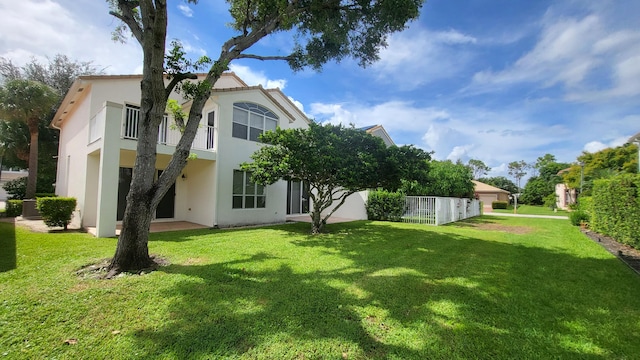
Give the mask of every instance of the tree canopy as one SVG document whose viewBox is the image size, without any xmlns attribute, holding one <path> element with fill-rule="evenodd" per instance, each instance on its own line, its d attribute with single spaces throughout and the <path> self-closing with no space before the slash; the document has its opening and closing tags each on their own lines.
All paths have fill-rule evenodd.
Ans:
<svg viewBox="0 0 640 360">
<path fill-rule="evenodd" d="M 577 158 L 577 162 L 571 165 L 568 171 L 563 173 L 562 177 L 567 186 L 574 189 L 581 189 L 581 171 L 583 170 L 583 185 L 582 183 L 583 194 L 587 195 L 591 194 L 594 180 L 608 178 L 612 177 L 619 174 L 630 173 L 637 173 L 638 169 L 638 148 L 636 144 L 629 143 L 613 148 L 607 148 L 594 153 L 584 152 Z M 583 164 L 583 169 L 580 164 Z"/>
<path fill-rule="evenodd" d="M 272 184 L 281 179 L 306 182 L 310 189 L 312 228 L 313 233 L 320 232 L 328 219 L 346 200 L 348 196 L 358 191 L 375 188 L 394 190 L 401 184 L 401 179 L 425 181 L 428 169 L 429 154 L 411 146 L 398 147 L 394 146 L 387 148 L 382 140 L 358 129 L 332 125 L 320 125 L 312 123 L 308 129 L 281 129 L 263 134 L 261 139 L 266 145 L 252 155 L 253 162 L 241 164 L 242 170 L 251 172 L 253 181 L 262 185 Z"/>
<path fill-rule="evenodd" d="M 545 199 L 550 195 L 555 194 L 555 185 L 561 183 L 562 183 L 562 177 L 557 174 L 570 165 L 566 163 L 557 163 L 554 155 L 550 154 L 546 154 L 543 156 L 538 158 L 533 167 L 537 171 L 538 175 L 532 177 L 527 181 L 520 199 L 522 203 L 534 205 L 541 205 L 545 204 Z"/>
<path fill-rule="evenodd" d="M 39 126 L 42 120 L 46 118 L 52 111 L 54 107 L 59 101 L 59 94 L 52 88 L 42 83 L 29 80 L 16 79 L 8 81 L 0 88 L 0 118 L 4 120 L 22 122 L 26 123 L 30 133 L 29 152 L 29 173 L 25 197 L 31 199 L 35 197 L 37 183 L 38 165 L 38 144 Z"/>
<path fill-rule="evenodd" d="M 467 166 L 471 169 L 473 175 L 473 179 L 477 179 L 482 177 L 486 175 L 490 170 L 491 172 L 491 168 L 486 165 L 483 161 L 476 159 L 470 159 L 468 162 Z"/>
<path fill-rule="evenodd" d="M 469 198 L 473 197 L 474 191 L 473 176 L 469 167 L 460 163 L 454 163 L 449 160 L 444 161 L 431 161 L 429 171 L 426 181 L 412 181 L 405 178 L 403 190 L 407 195 L 426 196 L 437 196 L 450 197 Z"/>
<path fill-rule="evenodd" d="M 527 174 L 527 170 L 530 166 L 523 160 L 519 161 L 514 161 L 508 164 L 508 174 L 514 178 L 516 185 L 518 189 L 518 193 L 522 189 L 520 183 L 522 178 Z"/>
<path fill-rule="evenodd" d="M 73 82 L 79 76 L 100 73 L 92 62 L 84 62 L 72 60 L 65 55 L 58 54 L 44 63 L 34 59 L 21 66 L 16 65 L 9 59 L 0 57 L 0 78 L 2 83 L 19 79 L 36 81 L 47 85 L 56 90 L 60 99 L 65 95 Z M 53 193 L 53 183 L 55 183 L 57 163 L 54 159 L 58 151 L 58 131 L 48 126 L 59 104 L 55 105 L 47 116 L 43 116 L 38 125 L 38 159 L 37 192 Z M 0 118 L 0 146 L 3 146 L 5 151 L 2 163 L 5 167 L 25 169 L 29 167 L 29 145 L 31 140 L 29 128 L 25 122 L 4 121 Z"/>
<path fill-rule="evenodd" d="M 232 20 L 230 26 L 237 34 L 223 42 L 216 59 L 202 58 L 194 63 L 186 60 L 178 42 L 174 42 L 171 51 L 165 51 L 168 18 L 166 1 L 142 0 L 107 0 L 111 5 L 111 14 L 123 23 L 115 31 L 115 37 L 123 40 L 128 30 L 142 47 L 143 59 L 141 90 L 141 114 L 135 164 L 121 231 L 115 255 L 110 266 L 110 276 L 125 270 L 139 270 L 152 264 L 148 252 L 148 230 L 154 211 L 162 198 L 185 166 L 202 114 L 202 110 L 213 86 L 232 61 L 237 59 L 284 60 L 295 70 L 307 67 L 319 69 L 328 61 L 339 61 L 347 57 L 355 58 L 364 67 L 378 59 L 380 47 L 386 46 L 386 37 L 391 33 L 403 30 L 407 22 L 417 18 L 424 0 L 298 0 L 294 1 L 274 0 L 227 0 Z M 191 99 L 191 106 L 183 128 L 183 134 L 170 161 L 159 178 L 154 180 L 158 127 L 163 118 L 169 95 L 175 90 L 180 90 Z M 287 56 L 251 53 L 249 48 L 271 33 L 291 31 L 297 44 Z M 205 78 L 197 84 L 183 81 L 196 78 L 192 70 L 209 66 Z M 171 80 L 165 84 L 165 75 Z M 198 0 L 189 0 L 191 4 Z"/>
</svg>

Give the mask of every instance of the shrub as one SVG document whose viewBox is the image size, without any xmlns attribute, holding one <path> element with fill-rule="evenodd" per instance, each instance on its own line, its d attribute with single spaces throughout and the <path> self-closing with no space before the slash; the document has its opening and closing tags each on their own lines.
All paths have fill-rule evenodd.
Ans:
<svg viewBox="0 0 640 360">
<path fill-rule="evenodd" d="M 50 227 L 63 226 L 66 231 L 67 227 L 71 220 L 72 214 L 76 206 L 76 198 L 56 197 L 44 197 L 42 198 L 38 198 L 36 202 L 36 206 L 42 217 L 46 225 Z"/>
<path fill-rule="evenodd" d="M 6 216 L 9 217 L 13 217 L 20 216 L 22 213 L 22 200 L 8 200 L 6 203 Z"/>
<path fill-rule="evenodd" d="M 376 191 L 371 191 L 369 194 L 366 206 L 367 215 L 369 220 L 394 221 L 400 221 L 405 210 L 405 195 L 400 192 Z"/>
<path fill-rule="evenodd" d="M 569 219 L 572 225 L 577 226 L 581 225 L 582 222 L 589 223 L 589 216 L 585 211 L 579 210 L 577 210 L 570 213 L 569 214 Z"/>
<path fill-rule="evenodd" d="M 493 201 L 492 204 L 492 209 L 507 209 L 508 207 L 508 202 L 506 201 Z"/>
<path fill-rule="evenodd" d="M 557 198 L 555 192 L 544 197 L 543 202 L 544 202 L 543 205 L 553 210 L 557 208 Z"/>
<path fill-rule="evenodd" d="M 612 178 L 595 180 L 592 192 L 591 213 L 591 228 L 595 231 L 612 237 L 620 242 L 640 249 L 640 206 L 640 175 L 634 174 L 622 174 Z"/>
<path fill-rule="evenodd" d="M 23 200 L 26 196 L 26 188 L 28 177 L 22 177 L 7 182 L 3 187 L 9 196 L 9 199 L 19 200 Z M 46 179 L 39 176 L 38 179 L 35 197 L 55 197 L 56 195 L 52 193 L 52 186 L 48 184 Z"/>
<path fill-rule="evenodd" d="M 27 177 L 22 177 L 6 182 L 3 187 L 9 196 L 9 200 L 23 200 L 25 196 L 26 192 Z"/>
</svg>

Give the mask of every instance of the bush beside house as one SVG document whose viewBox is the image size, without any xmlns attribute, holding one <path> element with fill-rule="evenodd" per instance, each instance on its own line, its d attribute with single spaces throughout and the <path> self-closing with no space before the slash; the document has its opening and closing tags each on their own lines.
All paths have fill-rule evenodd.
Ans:
<svg viewBox="0 0 640 360">
<path fill-rule="evenodd" d="M 38 198 L 36 204 L 37 208 L 41 215 L 46 225 L 50 227 L 62 226 L 66 230 L 69 223 L 70 223 L 73 212 L 76 206 L 76 198 L 60 197 L 44 197 L 42 198 Z"/>
<path fill-rule="evenodd" d="M 378 191 L 371 191 L 368 196 L 366 207 L 367 215 L 369 220 L 392 221 L 400 221 L 405 210 L 405 195 L 400 192 L 390 192 L 382 190 Z"/>
</svg>

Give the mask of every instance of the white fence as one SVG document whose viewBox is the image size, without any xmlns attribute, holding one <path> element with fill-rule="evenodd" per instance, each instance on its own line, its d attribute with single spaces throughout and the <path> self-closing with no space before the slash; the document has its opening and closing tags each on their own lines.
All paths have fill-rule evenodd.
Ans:
<svg viewBox="0 0 640 360">
<path fill-rule="evenodd" d="M 440 225 L 465 219 L 481 215 L 480 201 L 467 199 L 442 197 L 420 196 L 407 196 L 405 200 L 405 212 L 402 218 L 402 222 L 436 225 Z"/>
</svg>

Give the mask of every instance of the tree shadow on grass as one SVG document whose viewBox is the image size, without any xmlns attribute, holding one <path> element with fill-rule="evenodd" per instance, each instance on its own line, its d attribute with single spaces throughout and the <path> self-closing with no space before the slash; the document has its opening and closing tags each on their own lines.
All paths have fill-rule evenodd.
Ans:
<svg viewBox="0 0 640 360">
<path fill-rule="evenodd" d="M 257 252 L 242 259 L 202 265 L 170 265 L 160 271 L 187 277 L 167 290 L 169 320 L 158 329 L 141 329 L 135 335 L 147 357 L 251 357 L 284 358 L 323 357 L 424 359 L 429 358 L 546 358 L 633 357 L 638 350 L 640 328 L 636 320 L 640 315 L 640 283 L 612 257 L 587 258 L 549 249 L 491 241 L 478 231 L 478 238 L 439 231 L 431 227 L 423 229 L 375 223 L 330 224 L 331 235 L 306 236 L 301 227 L 288 225 L 277 228 L 294 236 L 293 244 L 303 249 L 299 258 L 284 258 L 279 253 Z M 310 271 L 301 271 L 297 264 L 311 261 L 303 257 L 311 252 L 323 254 L 337 263 L 318 270 L 309 262 Z"/>
<path fill-rule="evenodd" d="M 4 222 L 0 222 L 0 272 L 4 272 L 16 269 L 17 265 L 17 253 L 15 229 L 15 224 L 12 222 Z"/>
</svg>

